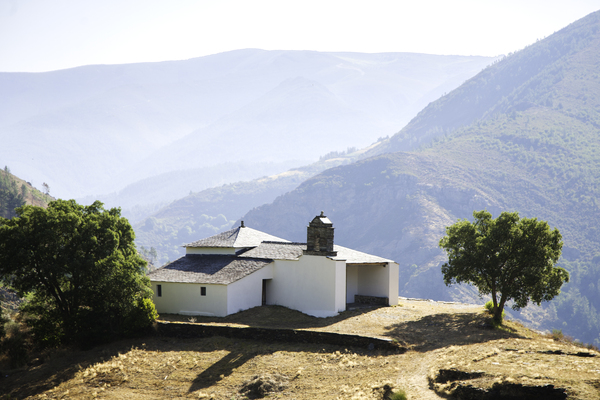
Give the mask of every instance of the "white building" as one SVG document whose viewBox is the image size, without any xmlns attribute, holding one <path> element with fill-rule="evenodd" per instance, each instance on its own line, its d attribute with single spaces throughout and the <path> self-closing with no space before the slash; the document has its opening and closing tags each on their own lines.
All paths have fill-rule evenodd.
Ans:
<svg viewBox="0 0 600 400">
<path fill-rule="evenodd" d="M 224 316 L 261 305 L 281 305 L 313 316 L 324 317 L 333 316 L 346 309 L 347 303 L 368 302 L 390 305 L 398 305 L 399 265 L 390 260 L 334 245 L 332 223 L 322 214 L 313 219 L 307 229 L 307 243 L 293 243 L 244 226 L 243 221 L 240 227 L 185 245 L 187 255 L 154 271 L 149 274 L 154 292 L 153 300 L 159 313 L 169 313 L 189 315 Z"/>
</svg>

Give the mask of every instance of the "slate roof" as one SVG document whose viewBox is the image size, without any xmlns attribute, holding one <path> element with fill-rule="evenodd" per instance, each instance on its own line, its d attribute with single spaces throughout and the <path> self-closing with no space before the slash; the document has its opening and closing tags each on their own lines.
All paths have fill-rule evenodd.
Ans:
<svg viewBox="0 0 600 400">
<path fill-rule="evenodd" d="M 273 259 L 282 260 L 297 260 L 303 253 L 307 247 L 305 243 L 280 242 L 270 241 L 262 243 L 258 246 L 240 255 L 241 258 L 248 257 Z M 360 264 L 383 263 L 392 262 L 394 261 L 347 248 L 338 245 L 334 245 L 334 251 L 337 251 L 337 256 L 329 257 L 335 260 L 345 260 L 347 264 Z"/>
<path fill-rule="evenodd" d="M 258 270 L 271 263 L 270 259 L 242 258 L 231 255 L 186 255 L 169 264 L 149 273 L 150 280 L 162 282 L 200 283 L 213 284 L 229 284 L 238 280 Z"/>
<path fill-rule="evenodd" d="M 184 247 L 208 247 L 231 248 L 257 247 L 262 241 L 269 241 L 288 242 L 288 241 L 251 228 L 240 226 L 240 227 L 203 239 L 184 245 Z"/>
<path fill-rule="evenodd" d="M 267 241 L 262 243 L 258 246 L 243 253 L 239 257 L 246 257 L 263 258 L 283 260 L 297 260 L 303 253 L 306 248 L 306 244 L 302 243 L 284 242 Z"/>
<path fill-rule="evenodd" d="M 360 264 L 381 263 L 394 262 L 393 260 L 387 259 L 344 247 L 336 245 L 334 245 L 334 251 L 337 251 L 337 256 L 330 257 L 335 260 L 346 260 L 346 264 Z"/>
</svg>

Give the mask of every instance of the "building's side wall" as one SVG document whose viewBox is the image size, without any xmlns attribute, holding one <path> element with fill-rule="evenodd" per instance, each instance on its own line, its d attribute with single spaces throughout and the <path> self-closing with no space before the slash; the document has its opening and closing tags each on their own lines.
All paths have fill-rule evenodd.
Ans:
<svg viewBox="0 0 600 400">
<path fill-rule="evenodd" d="M 355 294 L 360 294 L 358 291 L 358 265 L 348 265 L 346 272 L 346 281 L 347 279 L 346 288 L 346 303 L 355 303 Z"/>
<path fill-rule="evenodd" d="M 231 255 L 235 254 L 236 250 L 235 248 L 228 248 L 208 247 L 186 247 L 186 254 L 231 254 Z"/>
<path fill-rule="evenodd" d="M 262 283 L 263 279 L 273 279 L 273 265 L 270 264 L 239 280 L 228 285 L 227 298 L 227 313 L 232 314 L 237 312 L 243 310 L 262 305 Z"/>
<path fill-rule="evenodd" d="M 394 263 L 386 263 L 388 264 L 366 265 L 358 265 L 358 294 L 365 296 L 388 297 L 390 306 L 398 304 L 398 264 Z"/>
<path fill-rule="evenodd" d="M 389 276 L 389 305 L 393 306 L 394 305 L 398 305 L 399 299 L 398 301 L 399 287 L 399 264 L 394 262 L 388 262 Z"/>
<path fill-rule="evenodd" d="M 267 303 L 285 306 L 318 317 L 325 317 L 337 315 L 341 311 L 345 310 L 345 295 L 346 273 L 344 262 L 337 262 L 324 256 L 303 255 L 298 261 L 282 260 L 275 260 L 273 268 L 273 279 L 268 286 L 267 297 Z M 344 299 L 341 305 L 340 299 Z"/>
<path fill-rule="evenodd" d="M 335 309 L 338 313 L 346 310 L 346 282 L 347 278 L 346 273 L 347 273 L 347 269 L 345 261 L 336 261 L 336 269 L 335 298 Z"/>
<path fill-rule="evenodd" d="M 152 288 L 154 292 L 153 301 L 159 314 L 166 313 L 189 315 L 218 316 L 227 316 L 227 285 L 225 285 L 160 282 L 152 281 Z M 158 298 L 157 291 L 157 285 L 161 285 L 162 296 Z M 206 295 L 201 297 L 201 287 L 206 287 Z"/>
</svg>

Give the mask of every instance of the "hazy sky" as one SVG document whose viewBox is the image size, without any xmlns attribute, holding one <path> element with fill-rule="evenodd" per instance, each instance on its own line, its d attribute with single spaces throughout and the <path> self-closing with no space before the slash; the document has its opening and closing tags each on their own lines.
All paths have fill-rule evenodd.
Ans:
<svg viewBox="0 0 600 400">
<path fill-rule="evenodd" d="M 343 0 L 161 0 L 0 0 L 0 71 L 46 71 L 90 64 L 106 64 L 185 59 L 237 49 L 248 48 L 299 50 L 374 52 L 413 52 L 437 54 L 478 55 L 493 56 L 512 52 L 547 36 L 580 18 L 600 8 L 600 0 L 371 0 L 365 1 Z"/>
</svg>

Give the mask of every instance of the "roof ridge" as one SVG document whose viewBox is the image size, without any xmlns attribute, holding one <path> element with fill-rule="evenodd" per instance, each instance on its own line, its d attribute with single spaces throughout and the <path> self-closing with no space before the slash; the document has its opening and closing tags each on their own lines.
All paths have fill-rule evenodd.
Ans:
<svg viewBox="0 0 600 400">
<path fill-rule="evenodd" d="M 268 244 L 274 244 L 291 245 L 306 245 L 306 243 L 304 242 L 290 242 L 272 241 L 262 241 L 261 244 L 263 243 Z"/>
</svg>

